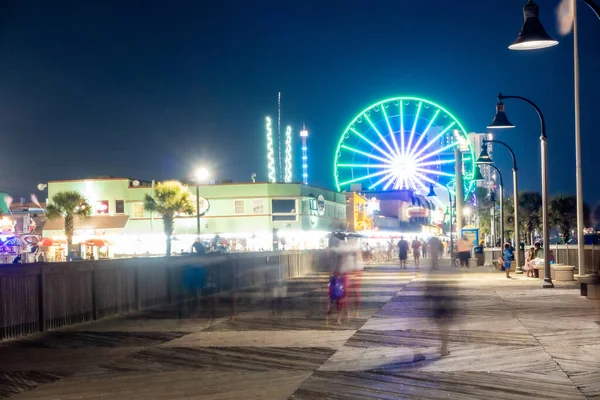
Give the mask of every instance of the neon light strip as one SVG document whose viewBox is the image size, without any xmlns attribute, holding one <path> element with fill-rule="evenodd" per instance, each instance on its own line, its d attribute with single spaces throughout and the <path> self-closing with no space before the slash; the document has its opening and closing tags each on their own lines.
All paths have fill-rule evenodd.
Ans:
<svg viewBox="0 0 600 400">
<path fill-rule="evenodd" d="M 425 169 L 425 168 L 416 167 L 415 170 L 420 172 L 433 174 L 434 175 L 452 177 L 456 176 L 453 174 L 448 173 L 440 171 L 434 170 Z"/>
<path fill-rule="evenodd" d="M 380 147 L 368 139 L 353 128 L 350 128 L 350 130 L 362 139 L 364 140 L 376 149 L 383 155 L 387 157 L 391 160 L 393 160 L 389 153 L 384 150 Z"/>
<path fill-rule="evenodd" d="M 415 159 L 432 145 L 440 138 L 450 129 L 455 125 L 454 121 L 446 128 L 432 140 L 427 143 L 422 149 L 412 156 L 415 158 Z"/>
<path fill-rule="evenodd" d="M 391 167 L 391 164 L 337 164 L 338 167 L 360 168 L 368 168 L 383 169 L 387 169 Z"/>
<path fill-rule="evenodd" d="M 413 149 L 412 150 L 411 155 L 415 155 L 414 154 L 418 149 L 418 147 L 422 141 L 426 136 L 428 131 L 434 122 L 440 111 L 441 110 L 437 109 L 433 117 L 430 121 L 424 132 L 422 133 Z"/>
<path fill-rule="evenodd" d="M 345 182 L 340 183 L 340 185 L 345 185 L 351 183 L 356 182 L 374 177 L 379 176 L 386 174 L 390 172 L 389 170 L 384 170 L 386 171 L 382 171 L 368 175 L 358 178 L 353 179 Z"/>
<path fill-rule="evenodd" d="M 388 174 L 379 180 L 374 184 L 369 187 L 369 190 L 371 190 L 373 189 L 387 179 L 388 179 L 392 178 L 393 174 L 394 173 L 390 173 Z"/>
<path fill-rule="evenodd" d="M 420 163 L 417 164 L 422 167 L 423 166 L 437 165 L 446 164 L 455 163 L 456 160 L 454 159 L 450 160 L 439 160 L 431 161 Z"/>
<path fill-rule="evenodd" d="M 391 179 L 389 179 L 389 180 L 384 187 L 383 190 L 388 190 L 388 189 L 392 184 L 400 178 L 392 173 Z"/>
<path fill-rule="evenodd" d="M 268 178 L 269 182 L 274 183 L 276 182 L 276 175 L 274 155 L 273 142 L 273 138 L 271 121 L 271 117 L 266 117 L 266 129 L 267 151 L 267 158 Z"/>
<path fill-rule="evenodd" d="M 388 149 L 393 155 L 394 151 L 382 135 L 372 122 L 370 118 L 365 114 L 364 116 L 365 118 L 369 123 L 375 131 L 381 140 Z"/>
<path fill-rule="evenodd" d="M 286 136 L 285 147 L 285 165 L 284 182 L 288 183 L 292 183 L 292 131 L 291 126 L 287 126 L 285 136 Z"/>
<path fill-rule="evenodd" d="M 382 158 L 368 153 L 364 152 L 361 151 L 345 145 L 342 145 L 341 147 L 348 150 L 364 155 L 370 158 L 376 159 L 383 162 L 388 162 L 388 160 Z"/>
<path fill-rule="evenodd" d="M 419 102 L 416 115 L 414 121 L 409 138 L 408 144 L 409 154 L 413 151 L 411 151 L 411 146 L 415 132 L 415 131 L 419 117 L 422 105 L 422 102 Z"/>
<path fill-rule="evenodd" d="M 404 131 L 404 127 L 403 108 L 403 100 L 400 100 L 400 118 L 401 122 L 400 127 L 401 149 L 401 155 L 405 155 L 405 148 Z"/>
<path fill-rule="evenodd" d="M 383 104 L 380 106 L 389 130 L 390 136 L 392 137 L 392 141 L 394 145 L 396 152 L 397 156 L 398 154 L 399 156 L 400 152 L 398 145 L 395 135 L 393 131 Z"/>
<path fill-rule="evenodd" d="M 425 156 L 415 160 L 415 163 L 417 163 L 423 160 L 429 159 L 431 157 L 447 150 L 458 145 L 458 142 L 454 142 L 433 152 L 429 153 Z"/>
</svg>

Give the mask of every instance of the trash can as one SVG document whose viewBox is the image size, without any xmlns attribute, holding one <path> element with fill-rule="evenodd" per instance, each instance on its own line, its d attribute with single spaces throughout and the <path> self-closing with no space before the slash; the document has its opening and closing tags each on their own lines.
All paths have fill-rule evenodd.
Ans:
<svg viewBox="0 0 600 400">
<path fill-rule="evenodd" d="M 483 246 L 475 246 L 473 249 L 474 257 L 478 266 L 483 266 L 485 263 L 485 259 L 484 250 Z"/>
</svg>

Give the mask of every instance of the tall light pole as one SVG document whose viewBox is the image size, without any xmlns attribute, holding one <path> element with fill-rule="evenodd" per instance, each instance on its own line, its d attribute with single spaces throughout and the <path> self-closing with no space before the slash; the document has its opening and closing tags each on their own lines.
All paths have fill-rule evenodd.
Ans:
<svg viewBox="0 0 600 400">
<path fill-rule="evenodd" d="M 196 182 L 196 203 L 197 213 L 196 217 L 197 227 L 197 238 L 199 242 L 201 240 L 201 236 L 200 213 L 200 200 L 199 187 L 200 183 L 204 181 L 208 178 L 209 174 L 208 170 L 205 167 L 199 168 L 195 171 L 194 177 Z"/>
<path fill-rule="evenodd" d="M 578 259 L 579 275 L 585 274 L 585 258 L 584 235 L 583 231 L 584 227 L 584 208 L 582 180 L 581 151 L 580 99 L 580 86 L 579 63 L 578 38 L 577 0 L 571 0 L 571 4 L 573 21 L 573 36 L 574 44 L 573 48 L 574 72 L 575 141 L 576 159 L 577 225 L 578 251 Z M 531 0 L 527 4 L 524 9 L 525 22 L 517 40 L 508 47 L 514 50 L 534 50 L 553 46 L 559 43 L 550 38 L 544 29 L 539 19 L 539 7 Z M 593 0 L 581 0 L 592 9 L 596 16 L 600 19 L 600 7 Z"/>
<path fill-rule="evenodd" d="M 518 186 L 517 175 L 518 168 L 517 167 L 516 157 L 511 147 L 502 141 L 483 139 L 482 142 L 482 148 L 481 153 L 475 164 L 491 164 L 494 162 L 488 154 L 487 143 L 494 143 L 499 144 L 508 149 L 512 157 L 513 165 L 512 169 L 513 181 L 514 205 L 514 234 L 516 246 L 515 258 L 516 264 L 516 274 L 522 274 L 523 270 L 520 261 L 520 234 L 518 214 L 519 206 Z"/>
<path fill-rule="evenodd" d="M 488 165 L 495 170 L 498 174 L 500 178 L 500 187 L 499 191 L 500 195 L 500 237 L 501 249 L 504 244 L 505 233 L 504 230 L 504 189 L 503 178 L 500 170 L 493 164 Z"/>
<path fill-rule="evenodd" d="M 509 99 L 517 99 L 527 103 L 537 112 L 541 125 L 541 134 L 540 138 L 541 158 L 542 202 L 543 243 L 544 261 L 544 280 L 542 284 L 542 288 L 550 288 L 554 287 L 550 275 L 550 249 L 548 211 L 548 187 L 547 164 L 547 146 L 546 123 L 540 108 L 533 101 L 521 96 L 506 96 L 499 92 L 495 118 L 488 128 L 495 129 L 513 128 L 515 127 L 508 119 L 505 113 L 505 107 L 502 100 Z"/>
</svg>

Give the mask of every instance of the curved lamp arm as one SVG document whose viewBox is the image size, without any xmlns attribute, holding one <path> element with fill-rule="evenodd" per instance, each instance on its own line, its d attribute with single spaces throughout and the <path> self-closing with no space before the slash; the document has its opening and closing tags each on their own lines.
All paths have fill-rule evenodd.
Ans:
<svg viewBox="0 0 600 400">
<path fill-rule="evenodd" d="M 541 131 L 542 139 L 547 139 L 546 130 L 546 125 L 545 120 L 541 111 L 539 107 L 532 101 L 524 97 L 520 96 L 510 96 L 499 93 L 498 100 L 501 101 L 505 99 L 518 99 L 523 101 L 527 103 L 534 108 L 537 113 L 541 123 Z"/>
<path fill-rule="evenodd" d="M 600 19 L 600 6 L 599 6 L 591 0 L 581 0 L 590 7 L 594 12 L 599 19 Z"/>
<path fill-rule="evenodd" d="M 496 143 L 502 145 L 508 149 L 512 157 L 513 163 L 513 170 L 517 171 L 518 170 L 517 166 L 516 157 L 511 147 L 505 143 L 501 141 L 497 140 L 493 140 L 483 139 L 481 144 L 485 145 L 488 143 Z"/>
</svg>

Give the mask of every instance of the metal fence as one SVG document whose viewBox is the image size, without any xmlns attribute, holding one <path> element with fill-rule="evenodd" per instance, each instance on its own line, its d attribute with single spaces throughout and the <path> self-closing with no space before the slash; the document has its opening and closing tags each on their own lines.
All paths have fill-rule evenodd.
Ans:
<svg viewBox="0 0 600 400">
<path fill-rule="evenodd" d="M 183 267 L 191 263 L 204 265 L 215 280 L 218 292 L 223 292 L 267 284 L 280 280 L 328 270 L 328 254 L 324 251 L 289 251 L 262 253 L 236 253 L 220 256 L 143 258 L 95 261 L 79 261 L 67 263 L 50 263 L 0 266 L 0 340 L 24 336 L 39 332 L 134 311 L 158 307 L 176 302 L 181 294 Z"/>
<path fill-rule="evenodd" d="M 551 245 L 550 249 L 554 258 L 554 263 L 558 263 L 562 264 L 575 266 L 577 271 L 579 267 L 578 258 L 578 250 L 576 245 Z M 600 271 L 600 246 L 592 245 L 585 245 L 585 258 L 586 262 L 585 269 L 586 273 L 589 274 Z M 486 264 L 492 264 L 492 260 L 497 260 L 501 254 L 501 248 L 486 248 L 484 251 Z M 521 264 L 524 265 L 526 251 L 521 251 Z M 526 245 L 526 249 L 530 247 Z"/>
</svg>

